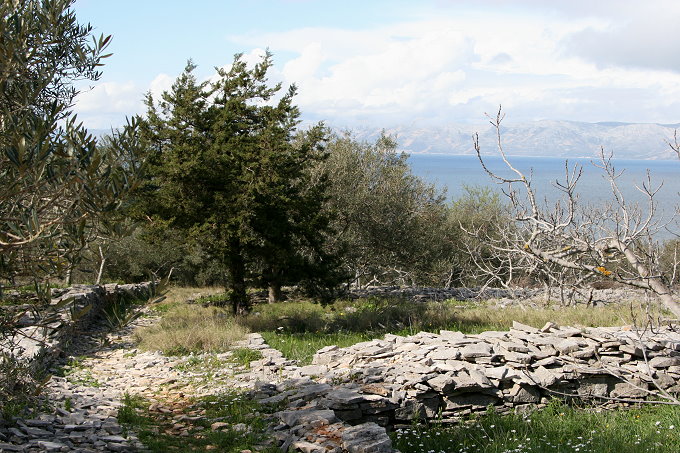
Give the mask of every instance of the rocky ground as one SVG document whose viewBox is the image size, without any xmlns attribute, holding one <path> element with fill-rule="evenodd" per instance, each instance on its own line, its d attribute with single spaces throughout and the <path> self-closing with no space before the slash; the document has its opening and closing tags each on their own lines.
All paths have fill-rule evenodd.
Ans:
<svg viewBox="0 0 680 453">
<path fill-rule="evenodd" d="M 314 395 L 309 378 L 289 379 L 298 366 L 282 357 L 281 352 L 268 348 L 261 336 L 254 334 L 237 346 L 260 351 L 267 359 L 258 362 L 253 370 L 229 361 L 231 353 L 177 357 L 166 356 L 158 352 L 144 352 L 136 349 L 132 334 L 135 328 L 156 322 L 158 318 L 148 314 L 114 333 L 103 323 L 94 326 L 87 334 L 79 336 L 70 349 L 68 356 L 51 369 L 54 374 L 44 387 L 45 409 L 30 419 L 17 419 L 13 426 L 0 427 L 0 452 L 132 452 L 146 450 L 136 436 L 119 423 L 117 416 L 126 394 L 140 396 L 150 403 L 149 411 L 160 419 L 165 419 L 166 434 L 182 437 L 189 436 L 196 421 L 205 418 L 205 411 L 188 407 L 190 398 L 220 393 L 226 390 L 241 389 L 263 399 L 281 393 L 300 386 L 307 400 Z M 324 443 L 324 451 L 360 451 L 356 445 L 371 445 L 375 436 L 386 448 L 374 452 L 391 451 L 384 428 L 372 424 L 362 427 L 351 427 L 343 423 L 330 411 L 325 412 L 324 436 L 310 436 L 305 432 L 315 430 L 318 413 L 314 411 L 298 412 L 295 401 L 292 406 L 295 415 L 284 411 L 274 416 L 268 444 L 282 443 L 300 451 L 317 451 L 320 444 Z M 192 365 L 207 360 L 217 362 L 221 366 L 208 372 Z M 211 427 L 216 430 L 222 429 L 225 423 L 215 422 Z M 313 438 L 315 444 L 304 440 Z"/>
<path fill-rule="evenodd" d="M 16 420 L 14 426 L 0 427 L 0 452 L 72 451 L 77 452 L 144 451 L 144 445 L 116 419 L 126 394 L 142 396 L 150 405 L 148 410 L 164 421 L 164 433 L 181 438 L 191 436 L 196 420 L 208 421 L 214 430 L 224 429 L 224 423 L 206 419 L 205 411 L 188 404 L 191 397 L 215 394 L 228 390 L 241 389 L 263 404 L 279 405 L 277 411 L 270 415 L 267 445 L 304 452 L 386 453 L 393 451 L 386 429 L 415 418 L 443 417 L 451 422 L 493 404 L 503 411 L 545 403 L 554 391 L 585 397 L 637 399 L 648 397 L 656 388 L 676 394 L 680 377 L 680 334 L 674 331 L 638 333 L 628 330 L 595 329 L 585 330 L 549 325 L 540 330 L 517 324 L 513 330 L 470 335 L 443 331 L 439 335 L 423 333 L 408 337 L 389 336 L 343 349 L 330 347 L 318 352 L 312 365 L 300 367 L 266 344 L 260 335 L 252 334 L 238 346 L 260 351 L 262 358 L 245 367 L 231 360 L 231 353 L 203 356 L 173 357 L 137 350 L 131 334 L 135 328 L 158 321 L 148 312 L 128 326 L 112 333 L 102 322 L 72 342 L 68 357 L 51 369 L 54 374 L 42 391 L 48 398 L 44 411 L 30 419 Z M 208 371 L 191 365 L 211 360 L 219 364 Z M 610 369 L 622 370 L 626 374 L 615 378 Z M 424 291 L 409 295 L 416 299 L 429 295 Z"/>
<path fill-rule="evenodd" d="M 71 347 L 68 356 L 52 368 L 53 375 L 43 390 L 46 399 L 47 410 L 34 418 L 17 420 L 17 426 L 0 428 L 0 452 L 36 452 L 53 451 L 96 452 L 107 451 L 120 452 L 144 450 L 134 433 L 127 432 L 119 423 L 116 417 L 126 394 L 142 396 L 151 402 L 150 410 L 171 417 L 179 413 L 173 427 L 177 436 L 187 435 L 187 427 L 179 418 L 187 416 L 181 408 L 186 397 L 218 391 L 223 380 L 215 376 L 212 386 L 197 384 L 197 374 L 181 366 L 188 359 L 166 356 L 157 352 L 143 352 L 136 349 L 132 336 L 134 328 L 156 322 L 155 316 L 145 316 L 113 334 L 104 322 L 94 326 L 88 334 L 79 336 Z M 221 369 L 221 377 L 226 378 L 238 372 L 238 367 Z"/>
</svg>

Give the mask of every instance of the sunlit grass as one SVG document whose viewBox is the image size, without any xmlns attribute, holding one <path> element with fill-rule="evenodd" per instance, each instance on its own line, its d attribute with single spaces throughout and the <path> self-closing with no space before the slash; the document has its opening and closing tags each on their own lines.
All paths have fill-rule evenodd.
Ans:
<svg viewBox="0 0 680 453">
<path fill-rule="evenodd" d="M 412 428 L 397 430 L 391 434 L 395 448 L 403 453 L 428 452 L 466 453 L 481 452 L 497 453 L 508 452 L 610 452 L 614 453 L 635 452 L 663 452 L 674 453 L 680 451 L 680 407 L 668 406 L 645 407 L 631 410 L 603 410 L 596 412 L 591 409 L 572 408 L 555 401 L 545 409 L 534 412 L 525 417 L 515 414 L 501 416 L 493 411 L 457 426 L 448 428 L 413 424 Z"/>
<path fill-rule="evenodd" d="M 326 346 L 332 345 L 336 345 L 340 347 L 346 347 L 364 341 L 384 336 L 380 333 L 359 333 L 355 332 L 327 333 L 310 332 L 304 333 L 290 333 L 264 332 L 262 334 L 264 338 L 271 347 L 282 352 L 285 357 L 293 360 L 297 360 L 300 365 L 305 365 L 311 363 L 314 354 L 320 349 Z"/>
<path fill-rule="evenodd" d="M 195 352 L 218 352 L 228 350 L 235 342 L 243 339 L 248 332 L 248 329 L 236 323 L 228 310 L 215 307 L 205 307 L 194 304 L 179 304 L 170 308 L 156 324 L 135 330 L 135 337 L 141 349 L 150 350 L 158 350 L 170 355 L 180 355 Z"/>
</svg>

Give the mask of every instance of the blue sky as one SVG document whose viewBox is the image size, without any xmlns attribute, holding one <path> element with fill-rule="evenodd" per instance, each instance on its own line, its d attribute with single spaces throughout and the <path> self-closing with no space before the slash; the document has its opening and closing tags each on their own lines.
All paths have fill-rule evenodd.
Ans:
<svg viewBox="0 0 680 453">
<path fill-rule="evenodd" d="M 275 66 L 270 79 L 299 85 L 298 103 L 306 120 L 325 120 L 336 127 L 389 127 L 402 124 L 443 125 L 453 122 L 483 122 L 485 111 L 494 111 L 502 103 L 510 122 L 544 119 L 680 123 L 680 2 L 673 0 L 550 0 L 424 0 L 420 1 L 370 0 L 359 1 L 309 0 L 197 0 L 193 2 L 170 0 L 77 0 L 74 7 L 80 22 L 90 22 L 98 33 L 114 35 L 110 49 L 114 54 L 106 63 L 102 79 L 80 95 L 75 108 L 86 125 L 94 129 L 122 125 L 126 116 L 143 112 L 141 101 L 145 92 L 159 93 L 168 88 L 190 57 L 198 65 L 197 76 L 209 79 L 216 66 L 227 66 L 238 51 L 254 62 L 267 47 L 274 53 Z"/>
</svg>

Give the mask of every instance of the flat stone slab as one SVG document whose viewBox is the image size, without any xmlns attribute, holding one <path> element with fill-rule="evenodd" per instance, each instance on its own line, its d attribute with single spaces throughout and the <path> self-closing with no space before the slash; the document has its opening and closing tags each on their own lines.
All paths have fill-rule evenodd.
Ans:
<svg viewBox="0 0 680 453">
<path fill-rule="evenodd" d="M 342 448 L 349 453 L 390 453 L 393 451 L 391 441 L 384 428 L 374 423 L 370 422 L 346 428 L 342 433 L 341 442 Z"/>
</svg>

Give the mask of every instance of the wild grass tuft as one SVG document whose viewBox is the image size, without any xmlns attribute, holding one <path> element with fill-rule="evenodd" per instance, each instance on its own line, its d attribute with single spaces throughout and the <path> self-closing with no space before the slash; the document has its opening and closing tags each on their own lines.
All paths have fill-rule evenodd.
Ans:
<svg viewBox="0 0 680 453">
<path fill-rule="evenodd" d="M 248 332 L 247 328 L 238 324 L 227 310 L 214 307 L 203 307 L 199 305 L 178 304 L 169 309 L 155 325 L 141 328 L 135 331 L 135 336 L 140 348 L 148 350 L 159 350 L 168 355 L 182 355 L 194 352 L 219 352 L 228 350 L 236 341 L 243 339 Z"/>
<path fill-rule="evenodd" d="M 262 354 L 260 351 L 246 348 L 237 348 L 232 351 L 232 361 L 237 364 L 249 368 L 250 366 L 250 362 L 257 360 L 262 359 Z"/>
<path fill-rule="evenodd" d="M 597 412 L 592 409 L 570 407 L 555 400 L 548 407 L 525 416 L 514 414 L 501 416 L 491 408 L 486 414 L 454 427 L 415 425 L 410 428 L 397 430 L 391 434 L 394 447 L 403 453 L 432 452 L 470 453 L 475 452 L 499 453 L 504 452 L 612 452 L 661 452 L 674 453 L 680 450 L 680 408 L 671 406 L 646 407 L 629 410 L 601 410 Z"/>
</svg>

